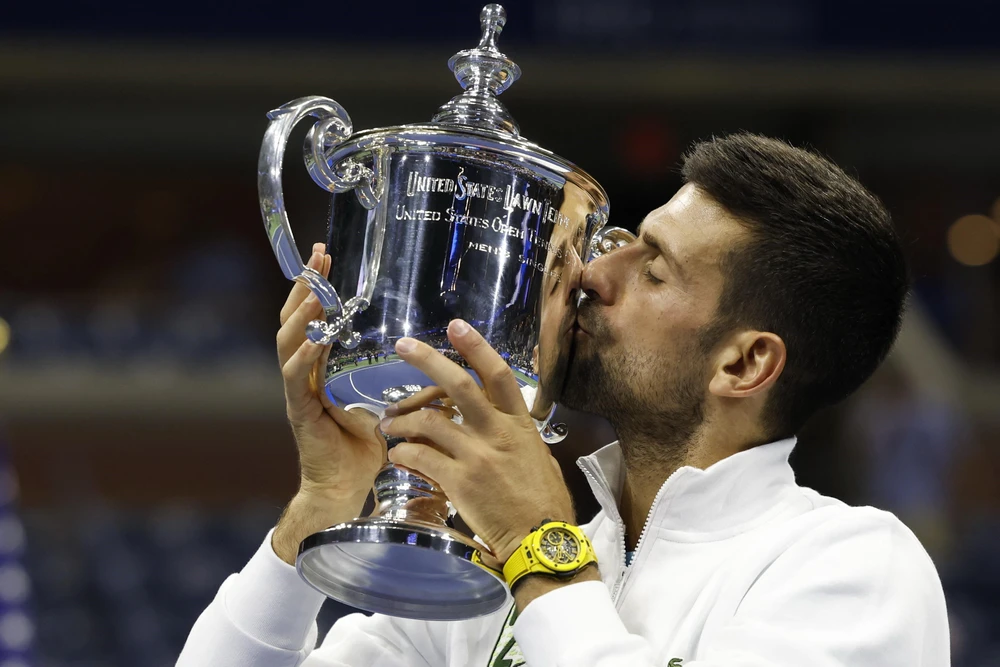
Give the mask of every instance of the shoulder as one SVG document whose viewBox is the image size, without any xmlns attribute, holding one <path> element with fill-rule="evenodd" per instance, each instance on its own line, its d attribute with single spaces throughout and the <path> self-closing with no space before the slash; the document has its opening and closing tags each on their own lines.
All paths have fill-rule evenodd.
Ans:
<svg viewBox="0 0 1000 667">
<path fill-rule="evenodd" d="M 913 560 L 933 567 L 932 561 L 921 543 L 911 530 L 892 513 L 868 506 L 850 506 L 841 501 L 821 495 L 810 489 L 802 489 L 803 494 L 813 503 L 813 509 L 802 516 L 795 529 L 797 536 L 796 542 L 804 548 L 835 548 L 844 552 L 878 556 L 877 561 Z"/>
<path fill-rule="evenodd" d="M 772 651 L 778 645 L 797 654 L 813 654 L 837 657 L 837 664 L 948 664 L 948 621 L 943 590 L 934 563 L 912 532 L 892 514 L 869 507 L 852 507 L 817 495 L 813 508 L 786 523 L 779 534 L 765 540 L 747 572 L 733 615 L 734 623 L 726 631 L 743 641 L 759 642 L 766 638 Z M 753 638 L 743 636 L 739 627 L 751 633 Z"/>
<path fill-rule="evenodd" d="M 770 594 L 806 592 L 833 598 L 856 598 L 869 604 L 919 603 L 920 607 L 943 610 L 943 590 L 936 567 L 925 549 L 910 529 L 891 513 L 869 507 L 853 507 L 804 489 L 814 502 L 814 508 L 785 525 L 784 535 L 770 552 L 754 587 L 768 588 Z"/>
</svg>

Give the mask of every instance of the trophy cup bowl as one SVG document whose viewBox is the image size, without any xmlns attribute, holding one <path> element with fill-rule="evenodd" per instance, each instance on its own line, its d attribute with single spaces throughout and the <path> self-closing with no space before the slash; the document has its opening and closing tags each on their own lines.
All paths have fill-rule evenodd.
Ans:
<svg viewBox="0 0 1000 667">
<path fill-rule="evenodd" d="M 306 335 L 315 342 L 334 343 L 321 388 L 335 404 L 348 408 L 362 407 L 380 416 L 386 405 L 415 393 L 432 381 L 394 355 L 394 342 L 404 336 L 422 340 L 464 366 L 445 334 L 451 319 L 464 318 L 500 353 L 513 371 L 543 440 L 552 444 L 565 437 L 565 427 L 550 422 L 569 358 L 583 263 L 632 239 L 627 231 L 607 226 L 608 196 L 593 178 L 563 158 L 520 138 L 517 124 L 496 97 L 519 77 L 521 70 L 495 47 L 506 16 L 499 5 L 489 5 L 481 12 L 482 37 L 477 47 L 457 54 L 448 62 L 464 91 L 441 108 L 430 123 L 354 132 L 349 115 L 338 103 L 323 97 L 303 97 L 273 110 L 261 149 L 258 177 L 261 208 L 269 238 L 285 277 L 308 285 L 324 307 L 324 319 L 311 322 Z M 376 513 L 314 534 L 302 542 L 296 568 L 307 582 L 330 597 L 366 611 L 431 620 L 464 619 L 491 613 L 510 598 L 501 574 L 480 563 L 482 545 L 448 525 L 451 506 L 437 484 L 414 471 L 387 464 L 375 478 Z M 288 223 L 280 182 L 284 149 L 293 126 L 309 116 L 316 119 L 305 140 L 305 164 L 315 183 L 332 193 L 327 246 L 333 260 L 329 279 L 304 265 Z"/>
</svg>

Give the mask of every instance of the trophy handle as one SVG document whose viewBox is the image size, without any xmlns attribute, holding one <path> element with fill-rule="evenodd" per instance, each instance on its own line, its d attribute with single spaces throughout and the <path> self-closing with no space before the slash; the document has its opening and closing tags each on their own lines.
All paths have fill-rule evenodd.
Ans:
<svg viewBox="0 0 1000 667">
<path fill-rule="evenodd" d="M 568 427 L 566 423 L 560 422 L 552 422 L 557 406 L 553 405 L 548 416 L 543 420 L 533 419 L 535 426 L 538 431 L 540 436 L 545 444 L 552 445 L 562 442 L 568 436 Z"/>
<path fill-rule="evenodd" d="M 326 345 L 338 339 L 345 348 L 354 348 L 360 340 L 360 335 L 351 328 L 354 315 L 368 307 L 369 301 L 363 296 L 352 297 L 344 303 L 331 283 L 317 271 L 306 266 L 295 245 L 283 199 L 281 176 L 286 143 L 293 128 L 299 121 L 309 116 L 318 119 L 306 137 L 305 158 L 306 166 L 314 181 L 326 190 L 336 193 L 353 189 L 364 208 L 374 208 L 384 186 L 378 162 L 370 168 L 349 159 L 335 171 L 327 162 L 327 152 L 348 138 L 354 129 L 345 108 L 329 98 L 310 96 L 294 100 L 268 113 L 269 123 L 262 144 L 258 164 L 258 188 L 261 210 L 266 230 L 279 264 L 286 278 L 306 285 L 318 298 L 324 309 L 325 321 L 319 319 L 308 324 L 306 334 L 309 340 Z"/>
<path fill-rule="evenodd" d="M 635 240 L 636 236 L 631 232 L 623 228 L 605 225 L 595 232 L 591 238 L 587 260 L 590 261 L 615 250 Z"/>
</svg>

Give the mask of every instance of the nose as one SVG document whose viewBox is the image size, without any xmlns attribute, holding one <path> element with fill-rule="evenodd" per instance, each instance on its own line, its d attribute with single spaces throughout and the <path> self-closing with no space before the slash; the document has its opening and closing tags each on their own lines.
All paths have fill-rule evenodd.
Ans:
<svg viewBox="0 0 1000 667">
<path fill-rule="evenodd" d="M 581 289 L 587 298 L 605 305 L 610 305 L 614 302 L 617 292 L 615 285 L 615 255 L 621 255 L 621 251 L 612 252 L 593 259 L 584 266 L 581 278 Z"/>
<path fill-rule="evenodd" d="M 627 248 L 636 238 L 633 233 L 623 228 L 614 226 L 605 226 L 595 234 L 591 241 L 591 260 L 585 265 L 581 279 L 581 289 L 588 298 L 608 305 L 614 302 L 621 286 L 620 282 L 626 274 L 625 270 Z"/>
</svg>

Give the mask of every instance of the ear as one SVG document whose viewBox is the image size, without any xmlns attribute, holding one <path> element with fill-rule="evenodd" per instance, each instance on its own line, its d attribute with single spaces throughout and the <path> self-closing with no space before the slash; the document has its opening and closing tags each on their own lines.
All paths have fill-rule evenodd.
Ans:
<svg viewBox="0 0 1000 667">
<path fill-rule="evenodd" d="M 720 397 L 744 398 L 762 394 L 774 384 L 783 370 L 787 356 L 785 344 L 779 336 L 770 332 L 744 331 L 725 343 L 715 357 L 715 372 L 709 384 L 709 392 Z"/>
</svg>

